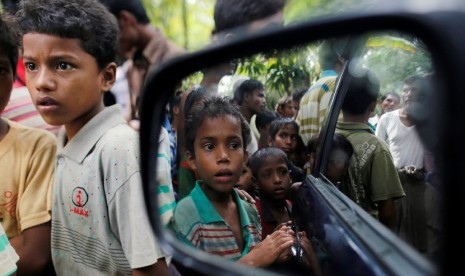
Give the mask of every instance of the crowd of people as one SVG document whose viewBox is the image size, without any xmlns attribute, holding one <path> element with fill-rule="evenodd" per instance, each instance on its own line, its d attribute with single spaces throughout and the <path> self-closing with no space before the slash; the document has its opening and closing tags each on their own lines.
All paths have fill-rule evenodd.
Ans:
<svg viewBox="0 0 465 276">
<path fill-rule="evenodd" d="M 144 201 L 140 168 L 139 129 L 139 100 L 146 76 L 167 60 L 187 52 L 165 37 L 160 30 L 152 26 L 141 1 L 94 0 L 25 0 L 14 10 L 5 9 L 0 19 L 0 168 L 4 177 L 0 187 L 0 274 L 44 275 L 178 275 L 183 273 L 161 247 L 153 233 Z M 157 197 L 162 225 L 172 230 L 180 241 L 199 249 L 250 266 L 277 269 L 294 264 L 295 256 L 306 256 L 298 263 L 311 269 L 313 274 L 322 275 L 317 256 L 306 234 L 293 225 L 291 193 L 297 193 L 307 175 L 314 171 L 316 158 L 319 153 L 319 137 L 338 78 L 346 59 L 341 53 L 344 41 L 327 41 L 319 47 L 320 78 L 310 87 L 282 97 L 273 110 L 266 107 L 266 88 L 261 80 L 239 77 L 230 96 L 218 94 L 218 84 L 223 77 L 234 74 L 234 63 L 226 63 L 203 71 L 203 80 L 186 91 L 176 91 L 167 107 L 157 145 L 156 192 L 150 197 Z M 435 200 L 438 180 L 429 149 L 424 147 L 415 127 L 419 122 L 414 110 L 430 79 L 422 76 L 412 76 L 405 79 L 401 98 L 393 91 L 379 97 L 379 80 L 373 71 L 361 67 L 349 83 L 324 175 L 352 200 L 421 252 L 431 256 L 437 253 L 437 234 L 440 230 L 436 212 L 425 208 L 425 198 Z M 211 43 L 224 43 L 243 32 L 249 33 L 283 24 L 284 0 L 237 1 L 217 0 L 214 12 L 215 26 Z M 295 254 L 297 245 L 302 254 Z M 379 102 L 379 113 L 374 113 Z"/>
</svg>

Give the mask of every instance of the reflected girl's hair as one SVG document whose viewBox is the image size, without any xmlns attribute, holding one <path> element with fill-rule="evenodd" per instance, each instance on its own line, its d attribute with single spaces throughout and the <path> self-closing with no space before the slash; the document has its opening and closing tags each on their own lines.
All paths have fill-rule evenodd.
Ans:
<svg viewBox="0 0 465 276">
<path fill-rule="evenodd" d="M 187 121 L 188 118 L 190 113 L 193 106 L 208 96 L 207 93 L 206 89 L 202 86 L 199 85 L 192 88 L 192 89 L 186 98 L 183 109 L 184 119 Z"/>
<path fill-rule="evenodd" d="M 271 158 L 280 159 L 287 165 L 289 164 L 289 161 L 285 152 L 278 148 L 274 147 L 267 147 L 259 150 L 254 153 L 249 160 L 249 166 L 252 172 L 252 174 L 255 179 L 258 179 L 258 172 L 260 168 L 264 161 Z"/>
<path fill-rule="evenodd" d="M 237 106 L 232 104 L 228 99 L 218 96 L 211 96 L 194 105 L 186 121 L 185 127 L 186 145 L 187 150 L 195 157 L 194 144 L 199 128 L 205 119 L 217 118 L 221 117 L 230 116 L 236 119 L 241 128 L 241 135 L 243 144 L 242 147 L 245 152 L 246 147 L 250 140 L 250 129 L 239 109 Z"/>
</svg>

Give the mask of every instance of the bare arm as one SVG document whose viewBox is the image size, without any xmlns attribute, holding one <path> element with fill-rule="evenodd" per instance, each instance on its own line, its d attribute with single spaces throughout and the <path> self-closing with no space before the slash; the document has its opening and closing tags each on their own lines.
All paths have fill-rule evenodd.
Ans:
<svg viewBox="0 0 465 276">
<path fill-rule="evenodd" d="M 388 199 L 386 200 L 377 202 L 378 206 L 378 214 L 380 222 L 382 223 L 389 228 L 394 231 L 396 226 L 396 213 L 395 204 L 393 199 Z"/>
<path fill-rule="evenodd" d="M 160 258 L 162 259 L 158 259 L 156 263 L 152 265 L 146 267 L 134 269 L 132 270 L 132 274 L 133 276 L 154 275 L 159 275 L 161 276 L 168 275 L 168 267 L 166 263 L 165 258 Z"/>
<path fill-rule="evenodd" d="M 29 228 L 22 232 L 23 233 L 9 240 L 11 245 L 12 245 L 19 257 L 17 275 L 28 275 L 45 274 L 47 266 L 51 264 L 51 223 L 49 222 Z"/>
</svg>

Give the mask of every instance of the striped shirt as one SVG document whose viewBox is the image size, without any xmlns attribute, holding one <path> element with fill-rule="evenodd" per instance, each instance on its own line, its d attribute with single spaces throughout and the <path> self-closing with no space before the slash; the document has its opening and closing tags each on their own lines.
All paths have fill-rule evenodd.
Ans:
<svg viewBox="0 0 465 276">
<path fill-rule="evenodd" d="M 176 205 L 175 200 L 171 174 L 171 155 L 170 144 L 171 144 L 169 135 L 166 129 L 163 127 L 159 137 L 158 146 L 156 173 L 157 178 L 156 181 L 157 185 L 156 194 L 158 201 L 159 205 L 158 205 L 162 223 L 167 225 L 173 214 L 174 209 Z"/>
<path fill-rule="evenodd" d="M 179 202 L 174 212 L 174 216 L 170 225 L 180 239 L 184 242 L 211 254 L 219 255 L 233 261 L 236 261 L 249 252 L 261 241 L 261 227 L 259 217 L 257 212 L 253 205 L 246 203 L 240 199 L 236 191 L 232 191 L 234 199 L 237 205 L 239 213 L 244 244 L 244 248 L 241 252 L 238 245 L 231 227 L 219 214 L 213 206 L 199 185 L 200 181 L 197 181 L 196 185 L 190 194 Z"/>
<path fill-rule="evenodd" d="M 313 85 L 309 89 L 302 98 L 300 104 L 299 112 L 296 119 L 297 122 L 300 126 L 300 135 L 306 145 L 312 136 L 319 133 L 324 121 L 327 110 L 335 87 L 337 75 L 335 71 L 330 70 L 328 71 L 324 71 L 321 78 Z"/>
</svg>

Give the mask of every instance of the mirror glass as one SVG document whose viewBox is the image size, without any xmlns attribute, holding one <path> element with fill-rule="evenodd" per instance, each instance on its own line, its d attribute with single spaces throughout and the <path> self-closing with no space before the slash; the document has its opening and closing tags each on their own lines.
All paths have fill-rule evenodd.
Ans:
<svg viewBox="0 0 465 276">
<path fill-rule="evenodd" d="M 430 52 L 416 36 L 397 32 L 367 33 L 363 45 L 355 54 L 347 51 L 350 38 L 334 38 L 296 46 L 292 49 L 269 51 L 237 59 L 208 68 L 202 68 L 179 81 L 166 110 L 176 139 L 176 159 L 158 163 L 157 183 L 171 179 L 176 198 L 175 215 L 171 218 L 174 205 L 165 205 L 164 192 L 158 195 L 161 216 L 166 234 L 177 240 L 176 246 L 190 248 L 213 255 L 221 255 L 225 261 L 254 265 L 273 271 L 321 275 L 340 273 L 347 265 L 347 251 L 333 247 L 328 238 L 344 240 L 345 232 L 331 233 L 331 229 L 338 229 L 338 222 L 326 205 L 338 202 L 323 202 L 324 195 L 311 194 L 293 201 L 313 184 L 333 185 L 337 192 L 346 196 L 412 249 L 433 264 L 437 261 L 440 242 L 439 190 L 440 181 L 435 170 L 434 153 L 436 147 L 434 115 L 437 89 L 434 85 L 434 69 Z M 241 128 L 236 113 L 222 110 L 224 102 L 209 99 L 218 95 L 234 103 L 249 127 L 251 140 L 243 141 L 243 132 L 236 136 L 228 134 Z M 329 123 L 328 116 L 332 111 L 337 117 L 337 127 L 328 125 L 328 132 L 320 132 L 324 125 Z M 335 110 L 337 93 L 346 93 L 352 102 L 339 100 L 342 110 Z M 302 199 L 319 212 L 319 218 L 304 214 L 313 210 L 303 210 Z M 245 190 L 255 203 L 249 204 L 238 199 L 245 196 L 240 190 Z M 274 234 L 276 229 L 289 233 L 293 242 L 288 246 L 287 236 Z M 221 198 L 229 188 L 232 202 Z M 290 253 L 276 252 L 278 244 L 282 245 Z M 322 150 L 322 141 L 330 141 L 329 150 Z M 330 228 L 317 225 L 325 219 Z M 351 80 L 344 91 L 344 79 Z M 274 243 L 261 241 L 274 238 Z M 281 150 L 262 150 L 271 147 Z M 252 252 L 260 252 L 259 259 Z M 215 111 L 224 115 L 214 116 Z"/>
</svg>

